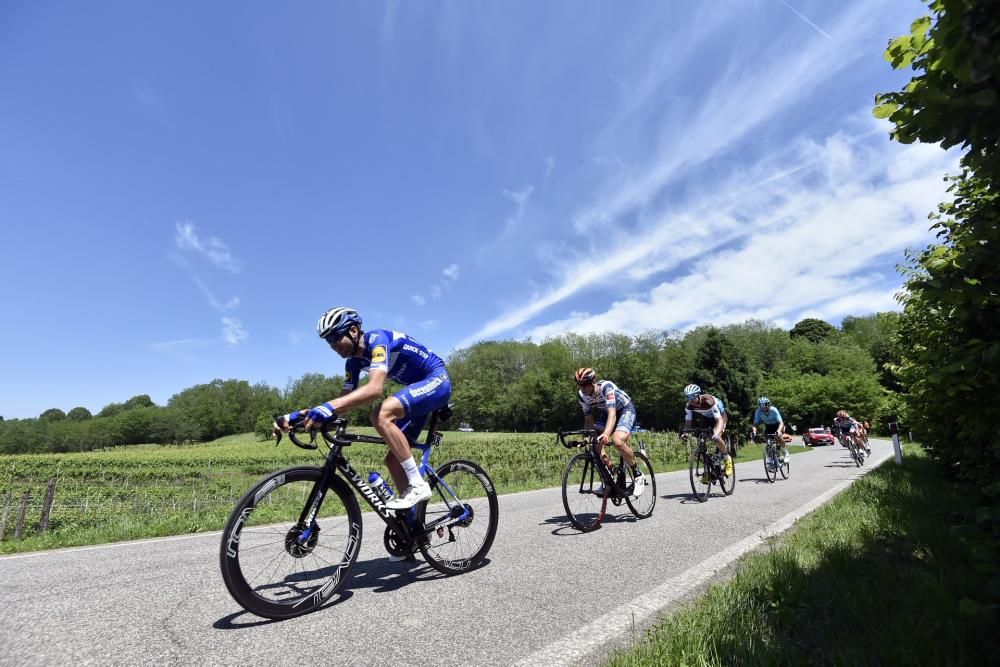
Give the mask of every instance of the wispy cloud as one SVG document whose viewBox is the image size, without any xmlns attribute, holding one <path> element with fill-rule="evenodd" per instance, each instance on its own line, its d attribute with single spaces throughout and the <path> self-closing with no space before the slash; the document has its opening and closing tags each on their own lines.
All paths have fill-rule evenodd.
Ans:
<svg viewBox="0 0 1000 667">
<path fill-rule="evenodd" d="M 150 348 L 156 351 L 173 355 L 188 361 L 199 361 L 190 352 L 196 349 L 216 346 L 222 344 L 227 344 L 231 346 L 236 346 L 246 341 L 249 335 L 240 320 L 230 317 L 223 317 L 221 321 L 222 328 L 219 336 L 202 338 L 198 337 L 150 343 Z"/>
<path fill-rule="evenodd" d="M 505 189 L 501 193 L 516 204 L 516 211 L 514 215 L 508 218 L 506 224 L 508 225 L 520 220 L 523 216 L 527 202 L 534 190 L 534 186 L 529 184 L 518 191 L 513 191 Z"/>
<path fill-rule="evenodd" d="M 582 332 L 685 328 L 704 323 L 726 324 L 751 318 L 784 321 L 810 316 L 829 318 L 895 308 L 895 266 L 902 249 L 929 239 L 927 215 L 946 194 L 942 174 L 957 167 L 956 156 L 928 146 L 887 147 L 883 144 L 856 146 L 840 137 L 834 137 L 812 149 L 818 158 L 811 169 L 796 172 L 797 177 L 775 182 L 768 195 L 746 205 L 730 205 L 711 215 L 679 214 L 712 230 L 727 228 L 738 212 L 742 230 L 708 252 L 676 258 L 670 265 L 680 270 L 637 295 L 617 301 L 602 313 L 580 313 L 529 328 L 524 333 L 538 339 L 571 331 Z M 897 164 L 916 163 L 922 166 L 903 180 L 893 175 Z"/>
<path fill-rule="evenodd" d="M 858 47 L 869 36 L 857 27 L 871 25 L 874 17 L 884 11 L 879 4 L 862 2 L 848 7 L 836 19 L 836 32 L 848 35 L 844 42 L 836 44 L 814 40 L 796 44 L 796 57 L 789 59 L 787 46 L 771 49 L 754 76 L 747 76 L 745 54 L 734 52 L 726 68 L 714 79 L 699 102 L 680 123 L 665 122 L 657 132 L 643 138 L 650 146 L 651 160 L 634 166 L 626 179 L 611 179 L 595 201 L 584 206 L 573 216 L 576 232 L 588 235 L 595 226 L 636 213 L 646 207 L 676 178 L 726 152 L 758 126 L 815 92 L 821 85 L 849 67 L 864 51 Z M 619 133 L 622 126 L 640 125 L 636 120 L 661 104 L 662 88 L 668 84 L 667 74 L 652 73 L 626 106 L 627 112 L 612 124 Z"/>
<path fill-rule="evenodd" d="M 222 240 L 215 237 L 210 237 L 204 241 L 199 238 L 194 224 L 190 222 L 178 222 L 176 226 L 175 245 L 182 250 L 192 250 L 218 268 L 234 273 L 239 273 L 241 269 L 240 263 L 233 257 L 227 246 Z"/>
<path fill-rule="evenodd" d="M 428 288 L 428 292 L 432 300 L 437 300 L 441 298 L 446 290 L 458 279 L 460 268 L 458 264 L 453 263 L 442 269 L 440 279 L 433 283 Z M 427 298 L 421 294 L 413 294 L 410 299 L 417 305 L 422 306 L 426 304 Z"/>
<path fill-rule="evenodd" d="M 812 21 L 785 1 L 786 0 L 779 0 L 779 2 L 814 29 L 827 39 L 832 41 L 832 37 L 818 26 Z"/>
<path fill-rule="evenodd" d="M 230 345 L 237 345 L 245 341 L 249 336 L 240 320 L 230 317 L 222 317 L 223 328 L 223 332 L 222 336 L 226 343 Z"/>
<path fill-rule="evenodd" d="M 240 305 L 240 297 L 234 296 L 224 302 L 218 299 L 188 259 L 181 253 L 171 252 L 168 256 L 190 277 L 211 308 L 222 314 L 222 331 L 218 337 L 198 337 L 154 343 L 150 346 L 155 350 L 177 355 L 178 351 L 207 346 L 225 344 L 236 346 L 246 341 L 250 337 L 241 321 L 229 314 Z M 195 255 L 206 259 L 214 266 L 233 273 L 240 273 L 239 262 L 233 258 L 225 244 L 220 240 L 213 237 L 204 242 L 199 238 L 195 226 L 189 222 L 178 222 L 176 226 L 175 245 L 180 251 L 194 251 Z"/>
</svg>

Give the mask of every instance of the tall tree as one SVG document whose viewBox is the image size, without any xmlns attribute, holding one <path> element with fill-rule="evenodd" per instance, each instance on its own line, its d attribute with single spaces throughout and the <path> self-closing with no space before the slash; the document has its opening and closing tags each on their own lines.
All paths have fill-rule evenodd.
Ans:
<svg viewBox="0 0 1000 667">
<path fill-rule="evenodd" d="M 820 342 L 824 340 L 836 331 L 835 327 L 827 322 L 813 318 L 805 318 L 794 325 L 790 333 L 791 338 L 804 338 L 814 343 Z"/>
<path fill-rule="evenodd" d="M 754 392 L 760 380 L 760 373 L 752 368 L 747 357 L 727 336 L 716 329 L 711 329 L 698 351 L 695 360 L 693 378 L 704 390 L 718 393 L 723 400 L 731 420 L 747 417 L 755 399 Z"/>
</svg>

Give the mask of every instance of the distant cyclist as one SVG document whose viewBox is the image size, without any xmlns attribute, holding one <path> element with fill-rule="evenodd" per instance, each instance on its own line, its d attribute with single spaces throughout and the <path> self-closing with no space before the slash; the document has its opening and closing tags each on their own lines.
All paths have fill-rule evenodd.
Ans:
<svg viewBox="0 0 1000 667">
<path fill-rule="evenodd" d="M 691 429 L 695 414 L 705 420 L 713 422 L 713 439 L 724 460 L 726 476 L 732 476 L 734 472 L 733 463 L 725 441 L 723 437 L 728 421 L 728 416 L 722 401 L 714 396 L 703 392 L 699 385 L 689 384 L 683 389 L 687 400 L 685 407 L 685 422 L 684 429 Z M 708 479 L 703 479 L 704 483 Z"/>
<path fill-rule="evenodd" d="M 443 360 L 419 342 L 403 333 L 385 329 L 362 330 L 362 320 L 356 310 L 340 307 L 328 310 L 318 319 L 317 334 L 346 361 L 344 386 L 340 396 L 308 410 L 296 411 L 277 420 L 273 427 L 287 431 L 292 424 L 303 421 L 308 430 L 336 417 L 338 413 L 365 405 L 381 397 L 387 378 L 407 386 L 386 398 L 370 416 L 371 422 L 390 449 L 384 460 L 398 489 L 406 489 L 385 505 L 391 510 L 405 510 L 432 496 L 431 488 L 422 478 L 410 448 L 410 440 L 415 442 L 432 412 L 447 405 L 452 389 Z M 361 373 L 368 373 L 368 383 L 359 387 Z"/>
<path fill-rule="evenodd" d="M 633 497 L 637 497 L 642 494 L 645 484 L 644 478 L 636 463 L 635 455 L 627 443 L 636 422 L 636 411 L 629 395 L 608 380 L 597 380 L 596 373 L 593 368 L 579 368 L 574 376 L 578 389 L 578 399 L 584 415 L 584 428 L 589 430 L 595 427 L 595 413 L 602 414 L 604 421 L 603 431 L 598 437 L 598 456 L 603 458 L 604 446 L 610 441 L 619 452 L 631 469 L 634 477 Z M 595 491 L 603 496 L 604 490 L 602 486 Z"/>
<path fill-rule="evenodd" d="M 782 436 L 784 432 L 784 424 L 781 415 L 777 408 L 772 406 L 769 398 L 765 396 L 761 396 L 758 400 L 758 407 L 754 414 L 752 424 L 752 435 L 757 436 L 757 424 L 763 422 L 765 427 L 765 435 L 777 435 L 777 439 L 780 447 L 779 462 L 782 465 L 788 455 L 787 447 Z"/>
<path fill-rule="evenodd" d="M 841 437 L 842 442 L 851 442 L 859 449 L 864 448 L 867 455 L 870 455 L 870 448 L 863 446 L 863 442 L 857 435 L 860 424 L 854 419 L 849 414 L 846 410 L 841 410 L 836 413 L 834 420 L 834 432 Z"/>
</svg>

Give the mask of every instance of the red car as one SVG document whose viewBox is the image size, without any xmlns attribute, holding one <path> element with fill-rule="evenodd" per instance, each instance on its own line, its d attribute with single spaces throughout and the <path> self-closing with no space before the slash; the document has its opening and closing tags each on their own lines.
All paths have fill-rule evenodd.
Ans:
<svg viewBox="0 0 1000 667">
<path fill-rule="evenodd" d="M 824 428 L 811 428 L 803 433 L 803 444 L 807 446 L 826 445 L 832 445 L 835 441 L 834 436 Z"/>
</svg>

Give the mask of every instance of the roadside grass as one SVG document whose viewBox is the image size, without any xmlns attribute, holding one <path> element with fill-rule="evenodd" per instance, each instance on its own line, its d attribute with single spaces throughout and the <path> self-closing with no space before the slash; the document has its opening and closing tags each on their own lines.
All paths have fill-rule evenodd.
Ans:
<svg viewBox="0 0 1000 667">
<path fill-rule="evenodd" d="M 969 512 L 976 492 L 945 479 L 919 446 L 906 446 L 904 466 L 888 462 L 857 481 L 832 502 L 799 522 L 793 531 L 740 560 L 732 580 L 714 585 L 705 596 L 663 619 L 642 640 L 608 659 L 611 666 L 679 665 L 782 664 L 856 665 L 1000 664 L 997 615 L 989 610 L 976 611 L 967 598 L 979 598 L 988 578 L 977 567 L 969 547 L 953 537 L 950 528 L 956 512 Z"/>
<path fill-rule="evenodd" d="M 174 446 L 144 445 L 83 453 L 0 456 L 0 511 L 10 492 L 5 540 L 0 541 L 0 554 L 217 530 L 222 528 L 237 500 L 265 474 L 293 465 L 321 465 L 326 450 L 304 451 L 284 441 L 276 448 L 273 441 L 261 441 L 252 434 L 242 434 L 199 445 Z M 484 467 L 501 494 L 559 486 L 563 468 L 573 453 L 557 444 L 554 434 L 474 433 L 446 432 L 443 444 L 433 454 L 432 461 L 440 464 L 455 458 L 471 459 Z M 643 432 L 648 452 L 657 473 L 687 468 L 688 448 L 675 434 Z M 378 470 L 386 477 L 383 459 L 387 450 L 382 445 L 354 444 L 345 451 L 353 466 L 360 471 Z M 55 498 L 47 532 L 37 533 L 47 481 L 56 478 Z M 22 538 L 13 540 L 21 499 L 26 491 L 29 495 Z M 745 447 L 741 456 L 760 459 L 760 447 Z M 374 436 L 374 428 L 355 430 Z"/>
</svg>

